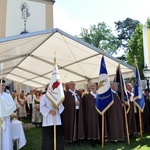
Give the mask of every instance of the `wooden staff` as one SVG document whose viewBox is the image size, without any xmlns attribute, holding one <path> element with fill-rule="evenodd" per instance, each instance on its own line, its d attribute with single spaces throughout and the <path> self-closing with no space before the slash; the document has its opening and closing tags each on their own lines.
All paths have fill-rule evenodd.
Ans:
<svg viewBox="0 0 150 150">
<path fill-rule="evenodd" d="M 53 117 L 54 121 L 54 150 L 56 150 L 56 113 Z M 56 112 L 56 109 L 53 110 Z"/>
<path fill-rule="evenodd" d="M 124 113 L 125 119 L 126 129 L 126 133 L 128 142 L 128 146 L 130 144 L 129 133 L 128 127 L 127 114 L 125 104 L 124 106 Z"/>
<path fill-rule="evenodd" d="M 104 148 L 104 129 L 105 131 L 104 124 L 104 114 L 102 114 L 102 148 Z"/>
<path fill-rule="evenodd" d="M 2 150 L 2 126 L 1 126 L 3 122 L 3 120 L 3 118 L 0 118 L 0 120 L 1 122 L 2 121 L 1 123 L 0 121 L 0 146 L 0 150 Z M 0 66 L 1 74 L 1 88 L 2 86 L 2 80 L 3 68 L 3 64 L 1 62 Z M 2 94 L 1 92 L 0 94 Z"/>
<path fill-rule="evenodd" d="M 141 112 L 139 108 L 139 117 L 140 129 L 140 138 L 142 141 L 142 125 Z"/>
<path fill-rule="evenodd" d="M 54 116 L 54 150 L 56 150 L 56 113 Z M 56 52 L 54 52 L 54 64 L 56 64 Z M 57 109 L 55 107 L 54 109 L 55 113 Z"/>
</svg>

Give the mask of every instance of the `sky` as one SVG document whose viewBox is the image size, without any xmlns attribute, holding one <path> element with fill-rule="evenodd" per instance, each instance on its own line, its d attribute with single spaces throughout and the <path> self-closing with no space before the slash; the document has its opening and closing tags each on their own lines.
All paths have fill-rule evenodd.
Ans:
<svg viewBox="0 0 150 150">
<path fill-rule="evenodd" d="M 128 17 L 135 20 L 139 20 L 144 25 L 148 17 L 150 17 L 150 0 L 56 0 L 54 4 L 54 28 L 58 28 L 72 35 L 79 35 L 81 32 L 81 28 L 84 28 L 89 29 L 90 25 L 97 25 L 99 21 L 100 22 L 105 22 L 108 27 L 109 25 L 113 32 L 114 30 L 115 32 L 115 26 L 114 22 L 121 21 L 125 20 Z"/>
</svg>

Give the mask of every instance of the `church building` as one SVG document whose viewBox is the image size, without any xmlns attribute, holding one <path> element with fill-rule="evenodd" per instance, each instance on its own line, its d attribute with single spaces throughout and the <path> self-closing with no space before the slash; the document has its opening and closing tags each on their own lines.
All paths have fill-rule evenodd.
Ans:
<svg viewBox="0 0 150 150">
<path fill-rule="evenodd" d="M 1 38 L 18 35 L 20 34 L 34 32 L 49 29 L 53 28 L 53 6 L 55 2 L 54 0 L 0 0 L 0 38 Z M 16 90 L 19 92 L 23 91 L 22 90 L 26 91 L 30 91 L 30 87 L 31 89 L 32 87 L 27 86 L 20 83 L 10 81 L 6 79 L 6 83 L 10 86 L 11 90 Z"/>
<path fill-rule="evenodd" d="M 22 33 L 39 31 L 53 28 L 53 6 L 55 1 L 53 0 L 0 0 L 0 38 L 17 35 Z"/>
</svg>

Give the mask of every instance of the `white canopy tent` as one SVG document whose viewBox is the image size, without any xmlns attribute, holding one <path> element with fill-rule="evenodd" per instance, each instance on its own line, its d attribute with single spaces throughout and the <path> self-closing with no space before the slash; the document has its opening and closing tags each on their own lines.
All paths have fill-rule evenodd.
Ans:
<svg viewBox="0 0 150 150">
<path fill-rule="evenodd" d="M 56 52 L 56 56 L 57 64 L 59 69 L 61 81 L 64 83 L 72 80 L 79 84 L 85 84 L 89 82 L 97 82 L 99 73 L 99 66 L 100 62 L 103 52 L 97 48 L 77 38 L 66 33 L 59 29 L 55 28 L 54 29 L 46 30 L 32 33 L 28 33 L 20 35 L 10 37 L 2 38 L 0 40 L 0 63 L 3 63 L 4 67 L 3 72 L 3 76 L 8 79 L 33 87 L 38 88 L 42 87 L 49 83 L 52 71 L 54 67 L 54 52 Z M 122 74 L 123 73 L 125 78 L 129 78 L 133 76 L 134 72 L 134 67 L 131 66 L 105 53 L 104 54 L 107 68 L 110 78 L 114 78 L 115 73 L 119 61 L 121 65 Z"/>
</svg>

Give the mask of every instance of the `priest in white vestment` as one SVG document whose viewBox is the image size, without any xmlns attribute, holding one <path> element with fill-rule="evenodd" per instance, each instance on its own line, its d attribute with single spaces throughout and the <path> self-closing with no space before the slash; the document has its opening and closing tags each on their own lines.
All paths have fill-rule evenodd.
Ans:
<svg viewBox="0 0 150 150">
<path fill-rule="evenodd" d="M 8 93 L 4 92 L 5 88 L 5 82 L 3 79 L 2 84 L 2 86 L 0 83 L 0 137 L 1 135 L 0 140 L 1 140 L 0 143 L 1 143 L 0 146 L 1 150 L 13 150 L 12 137 L 11 138 L 10 123 L 10 116 L 16 109 L 15 103 L 14 102 L 10 94 L 6 94 Z"/>
</svg>

